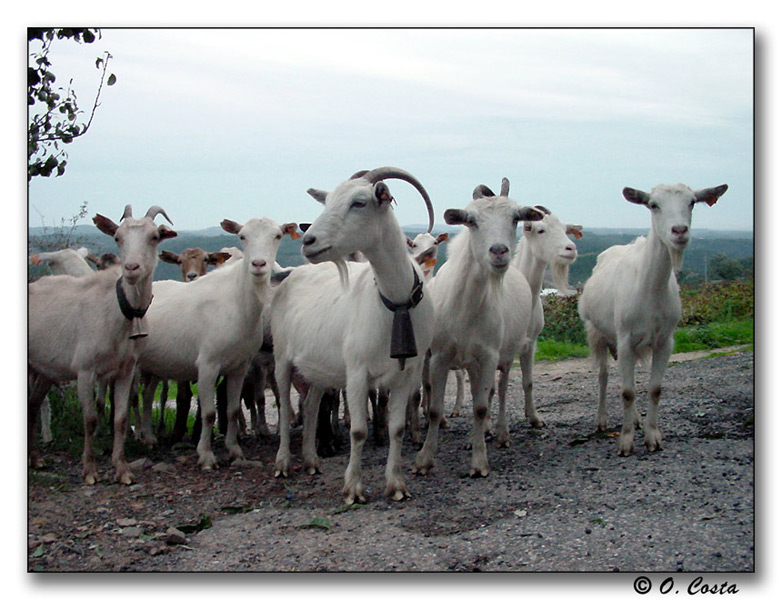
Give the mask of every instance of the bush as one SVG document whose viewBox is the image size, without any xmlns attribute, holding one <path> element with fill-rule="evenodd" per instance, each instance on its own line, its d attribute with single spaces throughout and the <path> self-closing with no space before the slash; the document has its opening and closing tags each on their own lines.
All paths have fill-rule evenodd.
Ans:
<svg viewBox="0 0 782 600">
<path fill-rule="evenodd" d="M 539 342 L 545 340 L 563 342 L 580 345 L 586 345 L 586 336 L 583 324 L 578 314 L 578 295 L 567 297 L 551 295 L 541 297 L 545 318 L 545 325 L 539 337 Z"/>
<path fill-rule="evenodd" d="M 693 289 L 686 288 L 681 291 L 682 307 L 682 318 L 678 327 L 695 326 L 713 322 L 754 319 L 754 280 L 749 280 L 712 284 L 705 284 Z"/>
</svg>

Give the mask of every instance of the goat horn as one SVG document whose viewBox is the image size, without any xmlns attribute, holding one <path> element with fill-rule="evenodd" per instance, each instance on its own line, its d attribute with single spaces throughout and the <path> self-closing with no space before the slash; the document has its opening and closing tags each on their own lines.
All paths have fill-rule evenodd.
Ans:
<svg viewBox="0 0 782 600">
<path fill-rule="evenodd" d="M 492 190 L 485 185 L 481 184 L 474 189 L 472 196 L 474 200 L 482 198 L 490 198 L 496 196 Z"/>
<path fill-rule="evenodd" d="M 535 208 L 541 212 L 545 214 L 550 215 L 551 213 L 551 211 L 544 207 L 539 205 L 536 205 Z"/>
<path fill-rule="evenodd" d="M 130 204 L 129 204 L 125 206 L 124 212 L 120 220 L 123 220 L 127 218 L 132 218 L 132 208 Z"/>
<path fill-rule="evenodd" d="M 508 197 L 509 191 L 509 181 L 507 178 L 503 178 L 501 183 L 501 187 L 500 196 L 507 197 Z"/>
<path fill-rule="evenodd" d="M 360 170 L 350 177 L 351 180 L 356 179 L 362 177 L 368 173 L 370 171 L 366 170 Z"/>
<path fill-rule="evenodd" d="M 361 176 L 373 184 L 386 179 L 399 179 L 408 182 L 416 188 L 424 199 L 427 208 L 429 221 L 429 226 L 427 232 L 431 232 L 434 224 L 434 212 L 432 204 L 428 194 L 422 184 L 411 174 L 401 169 L 393 167 L 381 167 L 366 172 Z"/>
<path fill-rule="evenodd" d="M 173 226 L 173 223 L 168 216 L 165 211 L 161 207 L 157 206 L 151 206 L 147 212 L 145 216 L 150 218 L 153 220 L 158 214 L 162 214 L 167 221 Z"/>
</svg>

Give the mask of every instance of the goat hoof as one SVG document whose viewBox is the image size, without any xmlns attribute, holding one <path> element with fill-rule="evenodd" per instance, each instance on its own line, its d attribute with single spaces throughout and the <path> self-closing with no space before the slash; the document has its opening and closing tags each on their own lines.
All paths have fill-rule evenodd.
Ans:
<svg viewBox="0 0 782 600">
<path fill-rule="evenodd" d="M 96 473 L 88 473 L 83 476 L 84 483 L 87 485 L 94 485 L 98 482 L 98 477 Z"/>
<path fill-rule="evenodd" d="M 509 448 L 510 444 L 509 440 L 498 440 L 497 443 L 497 447 L 500 448 Z"/>
<path fill-rule="evenodd" d="M 411 498 L 411 494 L 405 489 L 397 489 L 393 494 L 389 496 L 392 501 L 399 502 Z"/>
<path fill-rule="evenodd" d="M 470 477 L 474 478 L 483 477 L 487 477 L 489 473 L 489 467 L 482 467 L 480 468 L 472 468 L 470 472 Z"/>
<path fill-rule="evenodd" d="M 117 475 L 117 482 L 123 485 L 131 485 L 133 482 L 133 477 L 132 472 L 128 471 Z"/>
</svg>

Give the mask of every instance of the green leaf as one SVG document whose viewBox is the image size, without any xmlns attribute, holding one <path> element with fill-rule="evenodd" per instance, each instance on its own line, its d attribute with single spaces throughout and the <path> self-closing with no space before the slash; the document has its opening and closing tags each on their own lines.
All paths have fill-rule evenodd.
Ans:
<svg viewBox="0 0 782 600">
<path fill-rule="evenodd" d="M 113 86 L 116 82 L 116 77 L 114 74 L 110 74 L 110 75 L 107 81 L 107 85 L 109 86 Z"/>
<path fill-rule="evenodd" d="M 41 543 L 34 551 L 32 556 L 35 558 L 39 558 L 43 556 L 45 549 L 45 544 Z"/>
<path fill-rule="evenodd" d="M 329 521 L 323 517 L 315 517 L 308 523 L 301 526 L 304 528 L 316 528 L 328 531 L 331 527 Z"/>
</svg>

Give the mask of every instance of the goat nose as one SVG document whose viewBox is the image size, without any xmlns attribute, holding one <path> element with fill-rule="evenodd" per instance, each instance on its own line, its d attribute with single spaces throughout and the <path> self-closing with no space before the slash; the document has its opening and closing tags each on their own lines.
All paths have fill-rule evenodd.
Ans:
<svg viewBox="0 0 782 600">
<path fill-rule="evenodd" d="M 510 248 L 504 244 L 495 244 L 490 247 L 490 252 L 498 257 L 508 253 Z"/>
<path fill-rule="evenodd" d="M 304 246 L 308 246 L 313 244 L 316 242 L 317 238 L 314 236 L 309 234 L 305 234 L 302 239 L 302 243 Z"/>
<path fill-rule="evenodd" d="M 685 225 L 679 225 L 677 226 L 673 226 L 672 228 L 672 232 L 677 235 L 687 234 L 689 228 Z"/>
<path fill-rule="evenodd" d="M 187 279 L 191 281 L 195 280 L 198 276 L 198 274 L 193 272 L 187 274 Z"/>
<path fill-rule="evenodd" d="M 262 259 L 257 259 L 252 261 L 252 265 L 259 268 L 263 267 L 267 265 L 267 261 Z"/>
<path fill-rule="evenodd" d="M 124 268 L 128 271 L 135 271 L 139 269 L 140 267 L 141 266 L 137 263 L 126 263 Z"/>
</svg>

